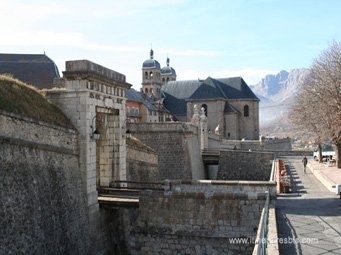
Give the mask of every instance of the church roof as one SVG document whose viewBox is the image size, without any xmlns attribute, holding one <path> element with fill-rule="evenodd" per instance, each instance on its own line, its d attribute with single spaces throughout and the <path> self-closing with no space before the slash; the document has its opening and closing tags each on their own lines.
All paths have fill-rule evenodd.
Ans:
<svg viewBox="0 0 341 255">
<path fill-rule="evenodd" d="M 53 80 L 60 77 L 58 69 L 55 63 L 48 57 L 44 54 L 0 54 L 0 74 L 10 74 L 14 77 L 24 82 L 32 85 L 40 89 L 53 87 Z"/>
<path fill-rule="evenodd" d="M 145 69 L 153 69 L 155 68 L 160 70 L 161 68 L 160 63 L 156 60 L 154 58 L 154 52 L 152 48 L 150 51 L 150 59 L 145 60 L 143 63 L 142 68 Z"/>
<path fill-rule="evenodd" d="M 161 75 L 176 75 L 176 72 L 175 71 L 172 67 L 166 66 L 162 68 L 161 71 Z"/>
<path fill-rule="evenodd" d="M 192 100 L 234 100 L 238 99 L 239 100 L 243 99 L 260 101 L 259 100 L 242 78 L 238 77 L 215 79 L 209 77 L 205 80 L 198 80 L 176 81 L 170 81 L 162 88 L 165 95 L 165 101 L 164 99 L 165 107 L 171 112 L 176 115 L 186 115 L 186 102 Z"/>
<path fill-rule="evenodd" d="M 143 67 L 143 69 L 148 68 L 152 68 L 161 69 L 160 63 L 157 60 L 153 59 L 147 59 L 149 60 L 145 60 L 143 63 L 142 69 Z"/>
<path fill-rule="evenodd" d="M 168 65 L 164 67 L 161 69 L 161 75 L 175 75 L 176 77 L 176 73 L 175 70 L 171 67 L 170 66 L 170 59 L 167 56 L 166 64 Z"/>
</svg>

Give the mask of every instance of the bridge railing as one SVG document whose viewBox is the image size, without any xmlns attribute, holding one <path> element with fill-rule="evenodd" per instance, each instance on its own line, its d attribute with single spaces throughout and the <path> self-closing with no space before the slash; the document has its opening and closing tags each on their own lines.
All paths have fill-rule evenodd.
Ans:
<svg viewBox="0 0 341 255">
<path fill-rule="evenodd" d="M 275 208 L 274 203 L 271 203 L 271 199 L 270 192 L 267 193 L 267 198 L 264 205 L 262 212 L 257 234 L 254 248 L 253 255 L 259 255 L 272 254 L 277 255 L 279 254 L 278 241 L 277 229 L 276 225 Z M 278 163 L 276 157 L 272 164 L 272 168 L 270 178 L 270 182 L 276 182 L 277 174 L 277 167 Z"/>
</svg>

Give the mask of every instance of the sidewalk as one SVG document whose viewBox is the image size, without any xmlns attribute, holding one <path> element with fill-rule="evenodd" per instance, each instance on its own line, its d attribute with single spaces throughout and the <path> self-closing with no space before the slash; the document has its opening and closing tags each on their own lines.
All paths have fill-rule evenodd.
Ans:
<svg viewBox="0 0 341 255">
<path fill-rule="evenodd" d="M 328 166 L 328 163 L 317 163 L 319 162 L 312 159 L 311 158 L 308 162 L 307 168 L 308 172 L 310 170 L 315 176 L 327 189 L 335 194 L 336 192 L 337 185 L 341 185 L 341 169 L 336 168 L 336 166 Z"/>
</svg>

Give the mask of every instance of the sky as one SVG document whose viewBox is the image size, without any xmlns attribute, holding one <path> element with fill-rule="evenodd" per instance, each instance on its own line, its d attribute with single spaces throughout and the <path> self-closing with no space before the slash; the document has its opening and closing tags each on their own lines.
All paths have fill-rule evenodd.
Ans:
<svg viewBox="0 0 341 255">
<path fill-rule="evenodd" d="M 257 84 L 266 74 L 275 74 L 282 70 L 290 70 L 296 68 L 309 68 L 314 60 L 335 41 L 341 42 L 341 1 L 337 0 L 166 0 L 55 0 L 0 0 L 0 53 L 41 54 L 46 53 L 57 65 L 61 74 L 65 69 L 65 61 L 72 60 L 86 59 L 124 74 L 127 80 L 135 89 L 140 90 L 142 77 L 142 63 L 149 58 L 151 46 L 154 51 L 154 57 L 162 66 L 166 66 L 166 58 L 170 57 L 170 64 L 176 71 L 178 80 L 214 78 L 241 76 L 250 85 Z"/>
</svg>

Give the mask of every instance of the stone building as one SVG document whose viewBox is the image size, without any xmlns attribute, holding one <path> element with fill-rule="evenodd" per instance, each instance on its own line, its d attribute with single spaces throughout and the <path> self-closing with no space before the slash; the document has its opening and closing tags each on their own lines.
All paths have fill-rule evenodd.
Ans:
<svg viewBox="0 0 341 255">
<path fill-rule="evenodd" d="M 194 112 L 194 104 L 201 108 L 204 107 L 208 121 L 208 128 L 210 132 L 218 134 L 227 139 L 238 140 L 244 139 L 249 140 L 254 140 L 259 139 L 259 100 L 249 87 L 241 77 L 214 79 L 210 77 L 204 80 L 169 81 L 164 87 L 162 91 L 164 96 L 164 106 L 180 121 L 189 122 Z"/>
<path fill-rule="evenodd" d="M 44 54 L 0 54 L 0 74 L 10 74 L 15 78 L 20 80 L 26 83 L 34 86 L 39 89 L 48 88 L 52 88 L 54 79 L 60 77 L 58 69 L 56 65 L 49 57 Z"/>
</svg>

